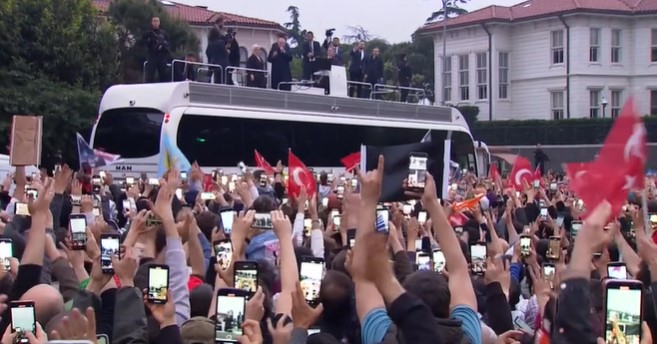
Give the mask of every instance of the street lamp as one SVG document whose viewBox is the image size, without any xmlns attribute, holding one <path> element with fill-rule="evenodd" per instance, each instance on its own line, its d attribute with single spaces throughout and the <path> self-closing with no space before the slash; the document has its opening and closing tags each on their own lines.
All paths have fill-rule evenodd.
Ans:
<svg viewBox="0 0 657 344">
<path fill-rule="evenodd" d="M 605 118 L 605 111 L 608 104 L 608 102 L 606 98 L 604 97 L 603 96 L 601 101 L 602 109 L 602 118 Z"/>
</svg>

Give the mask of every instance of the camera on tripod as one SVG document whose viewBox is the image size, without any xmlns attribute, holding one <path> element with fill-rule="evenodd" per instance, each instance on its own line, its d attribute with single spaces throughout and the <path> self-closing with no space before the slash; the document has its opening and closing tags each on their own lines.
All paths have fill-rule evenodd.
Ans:
<svg viewBox="0 0 657 344">
<path fill-rule="evenodd" d="M 336 28 L 330 28 L 332 29 L 327 29 L 325 32 L 326 37 L 329 38 L 333 36 L 335 29 Z"/>
</svg>

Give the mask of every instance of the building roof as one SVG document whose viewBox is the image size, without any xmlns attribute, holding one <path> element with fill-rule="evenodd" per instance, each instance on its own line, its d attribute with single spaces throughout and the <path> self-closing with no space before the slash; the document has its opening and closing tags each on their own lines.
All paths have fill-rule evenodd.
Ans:
<svg viewBox="0 0 657 344">
<path fill-rule="evenodd" d="M 495 22 L 507 23 L 523 21 L 564 14 L 581 12 L 592 13 L 629 14 L 648 14 L 657 12 L 657 0 L 528 0 L 512 6 L 501 6 L 493 5 L 452 18 L 448 18 L 446 23 L 448 28 L 467 26 Z M 421 33 L 428 33 L 440 30 L 443 26 L 443 21 L 425 24 L 420 30 Z"/>
<path fill-rule="evenodd" d="M 192 25 L 214 25 L 220 18 L 224 18 L 224 23 L 229 26 L 241 26 L 260 27 L 274 29 L 284 32 L 284 28 L 278 23 L 272 21 L 249 17 L 239 15 L 230 13 L 211 11 L 205 7 L 197 6 L 192 6 L 178 3 L 166 0 L 159 0 L 160 4 L 164 7 L 168 14 L 185 21 Z M 92 0 L 93 5 L 102 12 L 107 11 L 112 0 Z"/>
</svg>

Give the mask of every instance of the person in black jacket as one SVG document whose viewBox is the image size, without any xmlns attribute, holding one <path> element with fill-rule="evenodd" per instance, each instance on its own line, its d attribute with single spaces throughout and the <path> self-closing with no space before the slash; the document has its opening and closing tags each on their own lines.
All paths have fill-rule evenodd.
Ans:
<svg viewBox="0 0 657 344">
<path fill-rule="evenodd" d="M 225 69 L 229 66 L 228 57 L 228 51 L 226 37 L 222 35 L 221 31 L 224 22 L 220 21 L 217 27 L 211 29 L 208 38 L 208 45 L 206 49 L 206 54 L 209 64 L 215 65 L 219 67 L 212 67 L 211 70 L 215 84 L 223 84 L 226 71 Z"/>
<path fill-rule="evenodd" d="M 261 58 L 262 51 L 261 47 L 257 44 L 252 46 L 252 55 L 248 58 L 246 68 L 250 70 L 247 73 L 247 80 L 246 82 L 248 87 L 266 88 L 266 75 L 264 72 L 266 69 L 265 61 Z M 263 72 L 250 71 L 252 70 L 262 70 Z"/>
<path fill-rule="evenodd" d="M 362 42 L 355 43 L 353 48 L 350 53 L 349 76 L 349 81 L 359 82 L 363 82 L 366 69 L 367 61 L 367 55 L 365 52 L 365 43 L 361 41 Z M 352 97 L 354 96 L 354 91 L 356 97 L 362 97 L 362 85 L 358 85 L 349 88 L 349 96 Z"/>
<path fill-rule="evenodd" d="M 147 32 L 144 38 L 144 41 L 148 51 L 147 55 L 146 74 L 146 82 L 150 83 L 155 82 L 155 74 L 157 71 L 159 82 L 165 82 L 170 81 L 167 64 L 170 57 L 170 43 L 169 38 L 166 32 L 160 28 L 160 18 L 156 16 L 151 19 L 151 30 Z"/>
<path fill-rule="evenodd" d="M 188 53 L 183 60 L 186 62 L 191 62 L 189 63 L 177 63 L 171 66 L 174 68 L 174 81 L 185 81 L 187 80 L 192 81 L 196 81 L 197 76 L 197 72 L 194 64 L 191 63 L 196 62 L 196 54 L 192 53 Z"/>
<path fill-rule="evenodd" d="M 230 67 L 240 67 L 240 60 L 241 56 L 239 44 L 236 38 L 236 32 L 231 28 L 229 28 L 226 36 L 228 53 L 228 61 Z M 226 72 L 226 83 L 229 85 L 233 85 L 233 75 L 235 71 L 234 69 L 228 69 Z"/>
<path fill-rule="evenodd" d="M 271 88 L 289 91 L 292 89 L 290 84 L 278 86 L 282 82 L 289 82 L 292 80 L 291 75 L 290 63 L 293 57 L 290 52 L 290 48 L 286 41 L 286 36 L 280 36 L 277 42 L 273 44 L 269 52 L 268 61 L 272 64 L 271 69 Z"/>
<path fill-rule="evenodd" d="M 407 62 L 407 55 L 402 53 L 398 66 L 398 82 L 399 86 L 404 87 L 410 87 L 412 76 L 412 71 L 410 67 Z M 409 89 L 401 89 L 401 97 L 400 102 L 406 102 L 408 97 Z"/>
<path fill-rule="evenodd" d="M 540 170 L 541 176 L 545 176 L 545 163 L 550 160 L 547 154 L 543 152 L 541 148 L 541 144 L 540 143 L 536 145 L 536 148 L 534 152 L 534 167 Z"/>
<path fill-rule="evenodd" d="M 380 84 L 384 83 L 383 78 L 384 66 L 382 58 L 380 56 L 380 52 L 379 48 L 375 48 L 372 50 L 372 54 L 369 58 L 367 63 L 366 70 L 365 78 L 366 82 L 372 85 L 371 91 L 376 91 L 374 87 L 376 84 Z M 380 94 L 376 94 L 374 98 L 376 99 L 380 99 Z"/>
<path fill-rule="evenodd" d="M 315 71 L 314 62 L 316 58 L 321 54 L 321 47 L 319 42 L 315 41 L 313 32 L 306 32 L 306 41 L 302 44 L 303 60 L 303 80 L 313 80 L 313 74 Z"/>
</svg>

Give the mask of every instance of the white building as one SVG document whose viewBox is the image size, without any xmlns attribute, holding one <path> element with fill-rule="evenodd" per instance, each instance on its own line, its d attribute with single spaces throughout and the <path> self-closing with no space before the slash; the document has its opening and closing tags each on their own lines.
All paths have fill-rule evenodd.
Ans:
<svg viewBox="0 0 657 344">
<path fill-rule="evenodd" d="M 641 114 L 657 115 L 657 0 L 530 0 L 511 7 L 491 6 L 447 20 L 445 74 L 443 83 L 443 22 L 426 24 L 420 32 L 433 35 L 435 44 L 436 100 L 455 105 L 474 105 L 480 107 L 479 120 L 582 118 L 615 116 L 626 99 L 633 95 Z"/>
<path fill-rule="evenodd" d="M 159 0 L 160 4 L 164 7 L 169 15 L 180 19 L 187 22 L 198 38 L 200 43 L 198 54 L 202 62 L 207 63 L 207 58 L 205 54 L 208 43 L 208 35 L 210 30 L 216 25 L 220 18 L 223 18 L 226 26 L 236 29 L 237 34 L 236 38 L 240 45 L 241 59 L 242 68 L 246 66 L 246 62 L 251 53 L 251 48 L 254 44 L 258 44 L 263 48 L 265 57 L 273 43 L 277 41 L 278 35 L 285 33 L 285 29 L 279 24 L 275 22 L 256 18 L 247 17 L 235 14 L 211 11 L 207 7 L 197 6 L 191 6 L 166 0 Z M 106 12 L 112 0 L 93 0 L 93 5 L 102 12 Z M 143 23 L 147 28 L 150 23 Z"/>
</svg>

